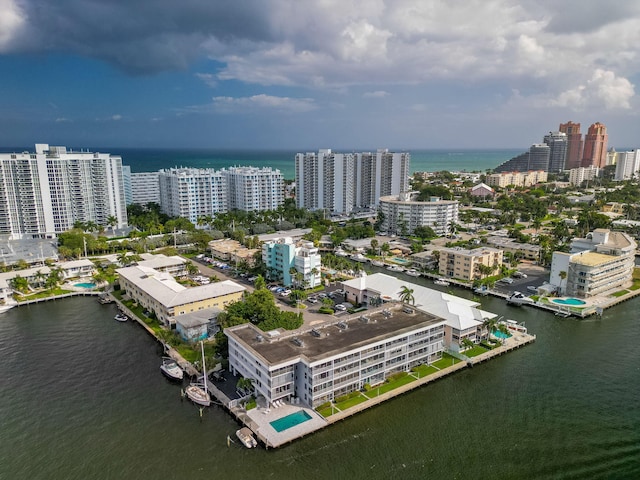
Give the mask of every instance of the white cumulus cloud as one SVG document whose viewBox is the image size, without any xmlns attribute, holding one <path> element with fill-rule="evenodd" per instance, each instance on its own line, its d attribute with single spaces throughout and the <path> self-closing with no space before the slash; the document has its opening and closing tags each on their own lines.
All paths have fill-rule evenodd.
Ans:
<svg viewBox="0 0 640 480">
<path fill-rule="evenodd" d="M 215 111 L 227 113 L 236 112 L 246 112 L 258 110 L 277 110 L 283 112 L 301 113 L 310 111 L 317 108 L 312 98 L 297 98 L 273 96 L 264 94 L 259 94 L 246 97 L 238 97 L 220 96 L 212 98 L 212 107 Z M 205 110 L 207 106 L 199 106 L 190 108 L 191 111 L 200 111 Z"/>
<path fill-rule="evenodd" d="M 627 109 L 631 108 L 631 99 L 635 96 L 634 86 L 628 79 L 616 76 L 614 72 L 601 69 L 596 69 L 592 76 L 586 83 L 565 91 L 561 93 L 553 103 L 554 106 L 569 107 L 579 110 L 590 107 L 603 107 L 606 109 Z"/>
<path fill-rule="evenodd" d="M 16 0 L 0 0 L 0 52 L 9 51 L 11 42 L 24 26 L 25 26 L 27 18 L 19 4 Z"/>
</svg>

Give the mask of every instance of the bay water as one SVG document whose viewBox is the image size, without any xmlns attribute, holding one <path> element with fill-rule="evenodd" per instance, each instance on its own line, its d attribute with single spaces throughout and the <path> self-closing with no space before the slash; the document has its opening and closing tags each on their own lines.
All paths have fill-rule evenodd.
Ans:
<svg viewBox="0 0 640 480">
<path fill-rule="evenodd" d="M 640 478 L 640 325 L 637 315 L 640 299 L 629 301 L 587 320 L 565 319 L 531 308 L 506 306 L 504 300 L 482 297 L 482 308 L 525 323 L 538 340 L 533 344 L 458 373 L 394 399 L 277 450 L 248 450 L 234 442 L 227 446 L 227 436 L 233 438 L 238 425 L 221 407 L 206 408 L 201 419 L 198 408 L 181 398 L 179 385 L 169 383 L 159 372 L 162 348 L 135 323 L 118 323 L 113 318 L 117 310 L 88 296 L 14 308 L 0 316 L 0 479 L 256 479 L 397 479 L 525 478 L 540 479 Z M 444 288 L 469 299 L 471 291 Z M 434 286 L 426 280 L 407 277 L 408 281 Z"/>
</svg>

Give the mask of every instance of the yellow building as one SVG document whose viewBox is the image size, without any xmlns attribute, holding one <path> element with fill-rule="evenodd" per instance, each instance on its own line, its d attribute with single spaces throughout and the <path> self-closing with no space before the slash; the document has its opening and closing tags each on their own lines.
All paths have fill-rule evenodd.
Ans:
<svg viewBox="0 0 640 480">
<path fill-rule="evenodd" d="M 188 288 L 178 283 L 170 274 L 141 266 L 133 266 L 119 269 L 117 270 L 120 286 L 123 292 L 148 311 L 153 313 L 160 322 L 171 327 L 175 325 L 175 317 L 207 309 L 216 308 L 222 310 L 229 304 L 241 299 L 246 288 L 230 280 L 194 287 Z"/>
<path fill-rule="evenodd" d="M 439 273 L 443 276 L 471 281 L 475 279 L 480 279 L 487 275 L 481 272 L 480 265 L 494 268 L 493 272 L 488 275 L 494 275 L 498 273 L 503 261 L 503 251 L 501 250 L 489 247 L 482 247 L 470 250 L 459 248 L 444 248 L 439 251 Z"/>
</svg>

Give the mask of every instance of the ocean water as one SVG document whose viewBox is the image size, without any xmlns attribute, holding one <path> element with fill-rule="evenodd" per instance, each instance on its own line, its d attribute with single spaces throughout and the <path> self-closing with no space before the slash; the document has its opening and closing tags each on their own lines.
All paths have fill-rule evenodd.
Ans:
<svg viewBox="0 0 640 480">
<path fill-rule="evenodd" d="M 208 479 L 390 479 L 461 479 L 479 476 L 485 479 L 640 479 L 640 324 L 637 320 L 638 298 L 606 311 L 603 317 L 585 320 L 563 319 L 531 308 L 507 306 L 501 299 L 482 297 L 482 308 L 526 323 L 528 330 L 538 336 L 535 343 L 406 394 L 277 450 L 246 449 L 238 444 L 227 445 L 227 436 L 233 438 L 238 425 L 220 406 L 206 409 L 201 419 L 197 408 L 180 397 L 180 386 L 168 382 L 160 372 L 162 348 L 136 324 L 114 322 L 115 307 L 84 297 L 14 308 L 0 316 L 0 357 L 3 361 L 0 388 L 0 478 L 13 480 Z M 455 294 L 470 298 L 469 291 L 452 288 Z M 431 285 L 426 279 L 405 277 L 410 281 Z"/>
<path fill-rule="evenodd" d="M 242 166 L 269 167 L 279 169 L 286 179 L 293 179 L 295 172 L 294 160 L 296 151 L 258 151 L 183 149 L 127 149 L 105 148 L 99 150 L 123 156 L 123 164 L 131 166 L 132 172 L 156 171 L 163 168 L 180 167 L 212 168 L 217 169 L 232 166 Z M 422 171 L 483 171 L 497 167 L 498 165 L 522 152 L 515 150 L 411 150 L 411 172 Z"/>
</svg>

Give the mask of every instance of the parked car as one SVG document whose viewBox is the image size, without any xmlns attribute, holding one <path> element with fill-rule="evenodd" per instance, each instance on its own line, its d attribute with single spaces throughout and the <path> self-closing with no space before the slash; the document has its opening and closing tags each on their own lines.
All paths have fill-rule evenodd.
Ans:
<svg viewBox="0 0 640 480">
<path fill-rule="evenodd" d="M 323 292 L 322 292 L 317 295 L 317 296 L 320 300 L 321 299 L 327 298 L 327 294 Z"/>
<path fill-rule="evenodd" d="M 502 283 L 511 284 L 515 281 L 513 279 L 508 277 L 504 277 L 504 278 L 498 280 L 496 283 Z"/>
<path fill-rule="evenodd" d="M 528 290 L 532 292 L 536 292 L 537 294 L 537 287 L 530 285 L 531 286 L 527 286 L 527 290 Z"/>
<path fill-rule="evenodd" d="M 334 307 L 336 311 L 346 311 L 347 309 L 344 305 L 340 304 L 338 304 Z"/>
<path fill-rule="evenodd" d="M 311 297 L 307 298 L 307 300 L 308 302 L 313 304 L 318 303 L 318 299 L 315 297 Z"/>
<path fill-rule="evenodd" d="M 280 294 L 282 297 L 286 297 L 290 295 L 291 294 L 291 290 L 289 289 L 284 289 L 284 290 L 280 292 Z"/>
</svg>

